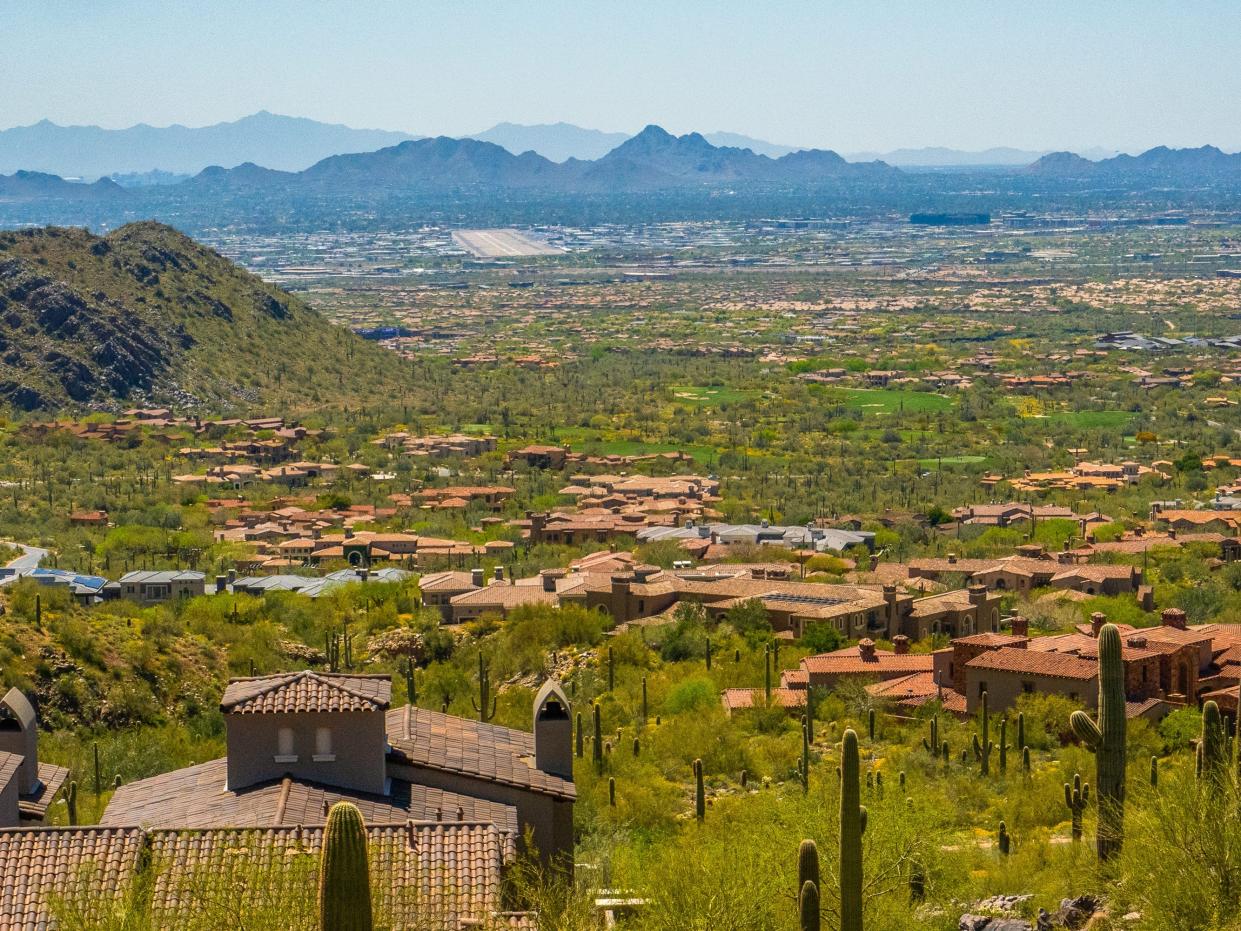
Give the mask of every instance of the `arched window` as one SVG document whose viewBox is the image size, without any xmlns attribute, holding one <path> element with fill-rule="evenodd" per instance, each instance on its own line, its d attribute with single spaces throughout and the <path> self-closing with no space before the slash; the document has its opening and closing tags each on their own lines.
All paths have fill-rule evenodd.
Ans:
<svg viewBox="0 0 1241 931">
<path fill-rule="evenodd" d="M 331 762 L 336 759 L 333 751 L 332 730 L 328 727 L 317 727 L 316 732 L 314 762 Z"/>
<path fill-rule="evenodd" d="M 296 762 L 297 758 L 295 750 L 294 730 L 290 727 L 279 727 L 277 734 L 277 745 L 276 762 Z"/>
</svg>

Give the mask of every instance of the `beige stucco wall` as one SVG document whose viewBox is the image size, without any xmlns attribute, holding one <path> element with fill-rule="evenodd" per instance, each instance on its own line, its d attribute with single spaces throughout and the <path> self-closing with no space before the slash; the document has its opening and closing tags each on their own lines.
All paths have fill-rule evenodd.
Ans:
<svg viewBox="0 0 1241 931">
<path fill-rule="evenodd" d="M 280 714 L 226 714 L 228 754 L 228 785 L 231 790 L 289 775 L 308 780 L 374 794 L 383 794 L 385 787 L 385 756 L 387 742 L 383 711 Z M 314 760 L 318 727 L 331 728 L 333 760 Z M 292 728 L 295 760 L 278 760 L 278 734 L 281 727 Z"/>
</svg>

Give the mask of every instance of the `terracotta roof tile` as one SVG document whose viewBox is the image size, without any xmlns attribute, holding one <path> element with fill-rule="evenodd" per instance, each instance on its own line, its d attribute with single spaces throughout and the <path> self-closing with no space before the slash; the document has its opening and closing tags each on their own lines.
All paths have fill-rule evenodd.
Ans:
<svg viewBox="0 0 1241 931">
<path fill-rule="evenodd" d="M 44 931 L 51 926 L 49 921 L 52 904 L 63 895 L 81 900 L 88 920 L 98 915 L 103 906 L 122 892 L 138 863 L 143 844 L 143 833 L 135 828 L 82 827 L 67 829 L 18 829 L 0 830 L 0 927 L 3 931 Z"/>
<path fill-rule="evenodd" d="M 1073 654 L 1036 651 L 1006 647 L 984 653 L 965 664 L 971 669 L 1003 671 L 1070 679 L 1089 680 L 1096 677 L 1098 668 L 1097 662 L 1083 659 Z"/>
<path fill-rule="evenodd" d="M 437 813 L 445 820 L 456 820 L 459 809 L 469 821 L 495 823 L 500 830 L 515 835 L 519 832 L 516 811 L 512 806 L 394 779 L 390 794 L 382 796 L 356 792 L 302 780 L 276 779 L 235 792 L 226 790 L 227 760 L 220 759 L 126 784 L 116 791 L 103 816 L 102 823 L 112 825 L 135 824 L 148 828 L 195 828 L 318 825 L 325 821 L 325 807 L 345 799 L 357 805 L 368 823 L 438 820 Z"/>
<path fill-rule="evenodd" d="M 383 710 L 389 706 L 391 697 L 391 679 L 387 676 L 341 675 L 302 671 L 289 674 L 230 680 L 221 702 L 221 710 L 226 713 L 244 714 Z"/>
<path fill-rule="evenodd" d="M 46 931 L 54 927 L 58 901 L 88 926 L 111 900 L 123 893 L 144 863 L 143 848 L 148 846 L 152 925 L 163 929 L 183 926 L 191 912 L 201 916 L 204 908 L 225 906 L 217 897 L 226 895 L 228 912 L 282 909 L 293 925 L 313 917 L 322 828 L 287 827 L 144 831 L 136 828 L 91 827 L 0 831 L 0 930 L 5 931 Z M 502 869 L 515 857 L 515 842 L 492 824 L 408 822 L 367 826 L 376 914 L 386 925 L 457 931 L 467 921 L 487 921 L 499 912 Z M 505 927 L 532 927 L 518 915 L 507 913 L 497 917 Z"/>
<path fill-rule="evenodd" d="M 387 730 L 390 747 L 389 763 L 444 771 L 527 789 L 559 798 L 571 799 L 577 797 L 573 782 L 535 768 L 534 762 L 534 739 L 531 733 L 479 722 L 407 705 L 387 712 Z"/>
</svg>

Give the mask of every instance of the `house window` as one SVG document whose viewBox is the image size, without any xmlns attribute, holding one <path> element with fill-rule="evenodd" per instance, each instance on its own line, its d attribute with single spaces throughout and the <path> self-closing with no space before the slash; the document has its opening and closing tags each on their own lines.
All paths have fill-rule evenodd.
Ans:
<svg viewBox="0 0 1241 931">
<path fill-rule="evenodd" d="M 1035 691 L 1035 686 L 1034 682 L 1022 682 L 1022 689 L 1025 694 L 1033 694 Z"/>
<path fill-rule="evenodd" d="M 987 692 L 987 684 L 984 680 L 978 683 L 978 694 L 980 697 Z"/>
<path fill-rule="evenodd" d="M 295 751 L 294 732 L 291 727 L 280 727 L 277 733 L 277 751 L 274 761 L 282 763 L 289 763 L 298 761 Z"/>
<path fill-rule="evenodd" d="M 331 727 L 319 727 L 316 729 L 315 752 L 313 758 L 314 762 L 333 762 L 336 758 L 333 751 Z"/>
</svg>

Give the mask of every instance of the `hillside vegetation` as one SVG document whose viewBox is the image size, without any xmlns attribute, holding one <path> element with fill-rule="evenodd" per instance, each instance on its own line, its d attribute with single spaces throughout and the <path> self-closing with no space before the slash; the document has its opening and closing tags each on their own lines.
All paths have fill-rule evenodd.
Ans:
<svg viewBox="0 0 1241 931">
<path fill-rule="evenodd" d="M 263 404 L 283 404 L 295 409 L 322 406 L 364 397 L 381 386 L 392 387 L 402 376 L 397 358 L 334 325 L 299 300 L 243 270 L 215 252 L 162 224 L 145 222 L 128 225 L 102 238 L 80 229 L 45 228 L 0 233 L 0 399 L 26 411 L 71 406 L 104 409 L 154 403 L 209 410 L 244 410 Z"/>
</svg>

